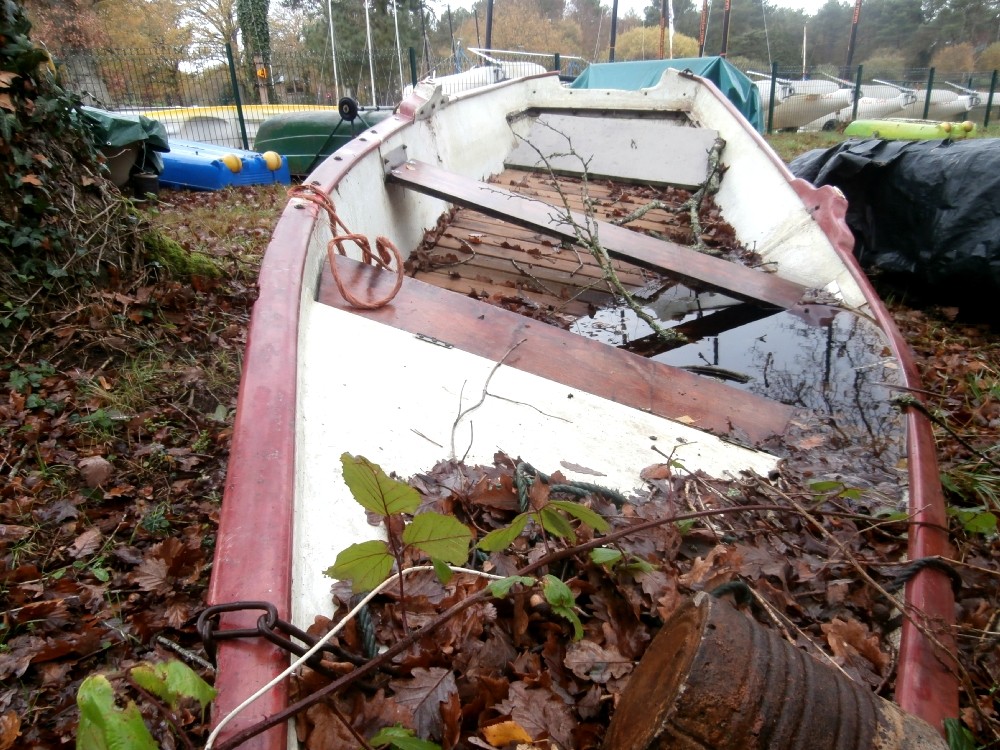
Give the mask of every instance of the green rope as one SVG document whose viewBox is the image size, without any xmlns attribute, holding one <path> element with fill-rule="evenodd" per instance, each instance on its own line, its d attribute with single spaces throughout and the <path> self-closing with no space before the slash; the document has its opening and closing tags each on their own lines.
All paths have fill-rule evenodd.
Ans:
<svg viewBox="0 0 1000 750">
<path fill-rule="evenodd" d="M 377 657 L 379 652 L 375 631 L 375 626 L 369 608 L 366 606 L 360 609 L 357 614 L 355 620 L 361 635 L 363 653 L 366 658 L 371 659 Z M 351 606 L 353 607 L 363 596 L 363 594 L 358 594 L 351 598 Z"/>
<path fill-rule="evenodd" d="M 626 497 L 615 490 L 597 484 L 586 482 L 571 482 L 550 486 L 550 492 L 561 492 L 579 497 L 583 497 L 589 494 L 595 494 L 600 495 L 608 499 L 620 508 L 628 501 Z M 550 482 L 550 476 L 540 472 L 528 463 L 522 462 L 515 467 L 514 481 L 518 494 L 520 512 L 526 512 L 530 509 L 529 494 L 530 488 L 534 482 L 535 477 L 546 483 Z"/>
</svg>

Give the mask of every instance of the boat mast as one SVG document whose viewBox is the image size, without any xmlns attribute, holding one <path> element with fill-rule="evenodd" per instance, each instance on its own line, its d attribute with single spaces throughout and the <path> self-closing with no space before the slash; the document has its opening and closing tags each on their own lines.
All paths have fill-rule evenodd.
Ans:
<svg viewBox="0 0 1000 750">
<path fill-rule="evenodd" d="M 724 9 L 722 35 L 721 49 L 719 54 L 722 58 L 727 56 L 729 30 L 730 26 L 731 4 L 731 0 L 725 0 Z"/>
<path fill-rule="evenodd" d="M 703 0 L 699 28 L 699 45 L 698 56 L 700 57 L 704 56 L 705 41 L 707 30 L 707 25 L 709 9 L 709 0 Z"/>
<path fill-rule="evenodd" d="M 333 63 L 333 70 L 335 98 L 339 100 L 340 96 L 338 71 L 336 59 L 335 32 L 333 16 L 333 7 L 332 0 L 328 0 L 328 15 L 331 52 Z"/>
<path fill-rule="evenodd" d="M 368 0 L 363 0 L 364 4 L 366 24 L 366 33 L 369 57 L 369 63 L 371 87 L 371 99 L 373 107 L 377 107 L 375 85 L 372 38 L 369 7 L 370 4 Z"/>
<path fill-rule="evenodd" d="M 613 0 L 610 37 L 609 56 L 609 62 L 615 62 L 615 51 L 617 27 L 617 22 L 618 0 Z"/>
<path fill-rule="evenodd" d="M 486 29 L 485 33 L 486 47 L 487 51 L 492 49 L 492 37 L 493 15 L 493 0 L 487 0 L 486 17 Z"/>
<path fill-rule="evenodd" d="M 859 21 L 862 0 L 856 0 L 855 4 L 851 31 L 845 67 L 849 70 L 852 63 L 855 48 L 857 29 Z"/>
<path fill-rule="evenodd" d="M 674 17 L 673 0 L 667 0 L 667 10 L 669 46 L 669 58 L 674 60 L 674 50 L 673 46 L 674 36 Z"/>
<path fill-rule="evenodd" d="M 398 67 L 400 86 L 400 94 L 401 96 L 405 85 L 404 84 L 402 63 L 401 54 L 401 48 L 398 23 L 398 6 L 396 0 L 392 0 L 393 8 L 393 16 L 395 32 L 395 37 L 397 52 Z"/>
</svg>

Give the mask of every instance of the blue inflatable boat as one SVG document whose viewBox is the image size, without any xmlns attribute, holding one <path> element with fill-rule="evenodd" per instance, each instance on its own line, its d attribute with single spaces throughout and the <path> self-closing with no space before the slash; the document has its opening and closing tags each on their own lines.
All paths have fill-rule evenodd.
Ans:
<svg viewBox="0 0 1000 750">
<path fill-rule="evenodd" d="M 290 184 L 290 175 L 287 158 L 273 152 L 260 153 L 181 139 L 169 139 L 170 151 L 162 154 L 163 169 L 159 177 L 160 185 L 178 189 L 218 190 L 231 185 L 245 185 L 278 183 Z"/>
</svg>

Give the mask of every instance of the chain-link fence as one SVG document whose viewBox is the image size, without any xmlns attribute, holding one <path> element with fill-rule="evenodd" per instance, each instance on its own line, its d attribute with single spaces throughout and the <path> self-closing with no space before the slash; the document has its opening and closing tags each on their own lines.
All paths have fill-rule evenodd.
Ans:
<svg viewBox="0 0 1000 750">
<path fill-rule="evenodd" d="M 458 49 L 450 58 L 419 60 L 413 48 L 363 55 L 321 54 L 272 52 L 265 63 L 242 60 L 229 46 L 105 50 L 73 56 L 60 68 L 64 84 L 89 104 L 111 110 L 143 113 L 164 123 L 169 137 L 204 141 L 232 147 L 252 148 L 257 127 L 270 116 L 306 108 L 335 108 L 342 96 L 350 96 L 366 107 L 394 107 L 416 80 L 432 77 L 450 93 L 529 74 L 558 70 L 564 79 L 572 79 L 586 68 L 589 62 L 579 57 L 497 50 Z M 866 76 L 861 66 L 850 70 L 783 70 L 772 64 L 770 71 L 748 70 L 760 90 L 768 132 L 797 129 L 833 130 L 856 119 L 909 118 L 955 121 L 970 120 L 984 127 L 1000 114 L 996 71 L 936 76 L 933 69 L 897 72 L 891 77 Z"/>
<path fill-rule="evenodd" d="M 430 76 L 443 81 L 452 92 L 528 74 L 558 69 L 566 77 L 576 76 L 588 63 L 580 58 L 498 51 L 460 50 L 449 58 L 418 60 L 414 49 L 359 55 L 334 54 L 272 53 L 266 63 L 240 62 L 228 45 L 221 47 L 102 50 L 73 56 L 63 63 L 61 74 L 64 85 L 81 96 L 83 103 L 114 111 L 138 112 L 164 122 L 169 136 L 250 149 L 258 126 L 268 117 L 305 108 L 336 108 L 341 97 L 350 96 L 367 108 L 394 107 L 414 81 Z"/>
</svg>

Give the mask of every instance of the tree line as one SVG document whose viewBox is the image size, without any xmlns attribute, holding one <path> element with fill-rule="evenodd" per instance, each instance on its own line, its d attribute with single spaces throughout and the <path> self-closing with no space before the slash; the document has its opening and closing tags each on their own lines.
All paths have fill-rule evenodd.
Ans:
<svg viewBox="0 0 1000 750">
<path fill-rule="evenodd" d="M 338 56 L 362 59 L 368 52 L 368 25 L 374 51 L 393 54 L 397 46 L 416 49 L 421 73 L 448 73 L 449 58 L 467 48 L 485 46 L 487 0 L 478 0 L 471 9 L 431 6 L 420 0 L 369 0 L 367 19 L 363 0 L 23 0 L 34 27 L 33 33 L 57 58 L 90 49 L 232 44 L 249 56 L 264 60 L 270 52 L 325 54 L 331 49 L 331 27 Z M 864 63 L 866 76 L 901 80 L 907 70 L 934 66 L 942 76 L 1000 68 L 1000 0 L 862 0 L 853 64 Z M 728 58 L 743 69 L 765 67 L 776 61 L 785 71 L 805 67 L 844 72 L 854 9 L 853 2 L 829 0 L 814 14 L 777 6 L 767 0 L 731 0 Z M 610 52 L 611 4 L 600 0 L 493 0 L 492 48 L 579 56 L 589 61 L 607 61 Z M 618 17 L 615 56 L 618 61 L 659 57 L 661 2 L 652 0 L 642 15 L 633 13 Z M 673 46 L 674 57 L 697 56 L 702 10 L 701 0 L 673 0 L 675 31 Z M 703 51 L 709 56 L 722 51 L 723 1 L 710 2 Z"/>
</svg>

